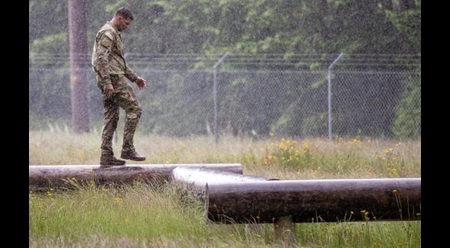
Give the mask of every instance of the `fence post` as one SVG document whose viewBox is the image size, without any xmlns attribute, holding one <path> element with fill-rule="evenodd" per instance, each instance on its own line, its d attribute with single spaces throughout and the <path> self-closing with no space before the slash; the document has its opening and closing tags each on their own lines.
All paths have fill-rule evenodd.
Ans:
<svg viewBox="0 0 450 248">
<path fill-rule="evenodd" d="M 217 145 L 218 141 L 218 127 L 217 120 L 218 122 L 217 99 L 217 73 L 218 67 L 224 60 L 228 54 L 229 53 L 226 53 L 214 64 L 213 69 L 213 89 L 214 109 L 214 128 L 215 142 Z"/>
<path fill-rule="evenodd" d="M 295 224 L 291 216 L 283 216 L 279 217 L 276 217 L 274 222 L 275 238 L 276 242 L 280 242 L 283 247 L 291 247 L 295 244 L 296 240 L 295 233 Z"/>
<path fill-rule="evenodd" d="M 332 116 L 331 96 L 332 95 L 331 88 L 331 78 L 332 68 L 341 57 L 343 54 L 344 53 L 340 53 L 338 57 L 332 62 L 328 68 L 328 136 L 329 140 L 332 140 L 332 126 L 331 122 Z"/>
</svg>

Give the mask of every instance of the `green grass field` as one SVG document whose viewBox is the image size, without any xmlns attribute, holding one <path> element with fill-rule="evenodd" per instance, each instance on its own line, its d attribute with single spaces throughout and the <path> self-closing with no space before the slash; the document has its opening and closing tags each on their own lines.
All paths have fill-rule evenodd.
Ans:
<svg viewBox="0 0 450 248">
<path fill-rule="evenodd" d="M 204 218 L 202 205 L 195 200 L 181 197 L 172 185 L 137 184 L 119 188 L 108 188 L 85 184 L 75 191 L 58 191 L 50 188 L 45 192 L 29 192 L 29 247 L 42 247 L 284 247 L 274 239 L 274 224 L 247 225 L 243 224 L 227 225 L 207 223 Z M 321 139 L 297 139 L 275 138 L 255 140 L 245 137 L 224 136 L 217 145 L 212 137 L 175 138 L 152 135 L 136 134 L 135 144 L 139 152 L 147 156 L 147 160 L 133 164 L 218 163 L 241 163 L 245 174 L 281 179 L 391 178 L 406 177 L 421 177 L 421 142 L 375 139 L 339 139 L 332 141 Z M 295 227 L 296 247 L 421 247 L 421 221 L 395 221 L 345 222 L 335 223 L 297 223 Z M 29 165 L 60 165 L 99 164 L 100 134 L 95 130 L 90 133 L 77 135 L 67 132 L 29 131 Z M 114 150 L 120 154 L 120 136 Z"/>
</svg>

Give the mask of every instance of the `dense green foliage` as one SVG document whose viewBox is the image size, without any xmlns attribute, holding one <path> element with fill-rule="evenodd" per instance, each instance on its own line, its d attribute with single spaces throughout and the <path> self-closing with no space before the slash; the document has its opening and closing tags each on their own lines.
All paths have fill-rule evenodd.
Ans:
<svg viewBox="0 0 450 248">
<path fill-rule="evenodd" d="M 88 23 L 88 39 L 90 44 L 98 28 L 112 17 L 114 11 L 118 6 L 125 5 L 130 6 L 135 14 L 136 21 L 127 33 L 127 51 L 133 53 L 209 53 L 214 54 L 227 52 L 240 53 L 278 53 L 287 54 L 321 53 L 390 54 L 421 54 L 421 0 L 394 1 L 390 0 L 365 1 L 351 0 L 327 1 L 288 0 L 284 1 L 258 0 L 241 1 L 237 0 L 225 0 L 141 1 L 133 0 L 125 2 L 117 1 L 87 1 L 86 16 Z M 67 1 L 41 1 L 31 0 L 29 4 L 29 34 L 30 52 L 68 53 L 68 18 Z"/>
<path fill-rule="evenodd" d="M 410 80 L 412 84 L 408 86 L 404 96 L 401 101 L 396 112 L 396 116 L 397 115 L 393 124 L 393 130 L 397 137 L 420 137 L 421 133 L 421 119 L 421 89 L 420 80 Z"/>
</svg>

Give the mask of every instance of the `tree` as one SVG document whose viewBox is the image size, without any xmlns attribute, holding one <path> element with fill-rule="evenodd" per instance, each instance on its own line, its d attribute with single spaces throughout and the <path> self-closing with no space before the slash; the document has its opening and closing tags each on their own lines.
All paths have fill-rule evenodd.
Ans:
<svg viewBox="0 0 450 248">
<path fill-rule="evenodd" d="M 89 132 L 88 89 L 86 72 L 85 68 L 86 66 L 87 44 L 87 26 L 85 0 L 69 0 L 68 4 L 69 12 L 69 36 L 70 58 L 70 69 L 71 77 L 70 75 L 71 95 L 72 117 L 72 128 L 76 133 Z"/>
</svg>

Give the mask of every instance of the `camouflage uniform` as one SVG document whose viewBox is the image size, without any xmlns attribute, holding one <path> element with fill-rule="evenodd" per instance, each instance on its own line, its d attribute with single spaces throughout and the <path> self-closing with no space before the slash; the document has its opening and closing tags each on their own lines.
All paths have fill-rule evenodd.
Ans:
<svg viewBox="0 0 450 248">
<path fill-rule="evenodd" d="M 124 46 L 120 33 L 109 20 L 98 32 L 95 39 L 92 56 L 92 61 L 93 69 L 97 75 L 97 83 L 102 93 L 104 109 L 104 121 L 102 135 L 101 152 L 102 156 L 113 156 L 112 141 L 114 132 L 116 130 L 119 118 L 119 107 L 125 110 L 125 122 L 123 138 L 122 152 L 127 151 L 134 150 L 133 137 L 142 112 L 142 108 L 131 87 L 129 81 L 133 82 L 139 77 L 132 69 L 127 66 L 123 53 Z M 107 98 L 104 92 L 104 86 L 111 83 L 115 92 L 111 97 Z"/>
</svg>

